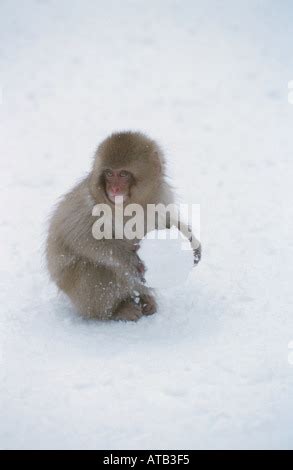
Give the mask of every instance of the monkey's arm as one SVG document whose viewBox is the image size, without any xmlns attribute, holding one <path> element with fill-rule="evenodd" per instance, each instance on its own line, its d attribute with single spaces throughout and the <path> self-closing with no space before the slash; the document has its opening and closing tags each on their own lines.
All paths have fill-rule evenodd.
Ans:
<svg viewBox="0 0 293 470">
<path fill-rule="evenodd" d="M 193 250 L 194 258 L 194 265 L 197 265 L 201 259 L 201 251 L 202 253 L 201 244 L 199 241 L 194 235 L 189 225 L 185 224 L 179 217 L 177 212 L 173 214 L 171 212 L 167 219 L 167 220 L 159 214 L 159 220 L 157 228 L 166 228 L 170 229 L 174 225 L 189 241 Z"/>
<path fill-rule="evenodd" d="M 183 222 L 179 220 L 178 228 L 181 232 L 189 241 L 193 250 L 194 258 L 194 265 L 197 265 L 201 259 L 201 251 L 202 253 L 201 243 L 197 239 L 192 232 L 191 228 Z"/>
<path fill-rule="evenodd" d="M 103 264 L 104 266 L 125 269 L 126 271 L 130 270 L 132 274 L 136 274 L 140 267 L 140 261 L 135 248 L 133 245 L 125 240 L 115 239 L 102 239 L 104 240 L 95 241 L 97 245 L 95 249 L 96 252 L 97 262 Z"/>
<path fill-rule="evenodd" d="M 98 265 L 113 269 L 122 274 L 127 271 L 129 275 L 136 276 L 139 271 L 140 273 L 141 263 L 132 244 L 124 240 L 108 239 L 96 240 L 93 236 L 90 229 L 86 233 L 82 232 L 77 232 L 74 237 L 66 238 L 65 243 L 75 255 Z"/>
</svg>

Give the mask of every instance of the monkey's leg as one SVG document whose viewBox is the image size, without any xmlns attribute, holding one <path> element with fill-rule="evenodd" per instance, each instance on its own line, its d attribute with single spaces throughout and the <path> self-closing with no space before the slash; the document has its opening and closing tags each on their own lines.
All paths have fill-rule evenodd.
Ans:
<svg viewBox="0 0 293 470">
<path fill-rule="evenodd" d="M 141 318 L 143 314 L 142 312 L 142 308 L 140 304 L 136 304 L 131 300 L 126 301 L 122 302 L 115 312 L 112 317 L 113 320 L 133 321 L 137 321 L 140 317 Z"/>
<path fill-rule="evenodd" d="M 111 270 L 103 267 L 93 265 L 92 263 L 81 262 L 64 272 L 62 282 L 59 286 L 69 297 L 80 313 L 87 318 L 94 318 L 102 320 L 108 320 L 112 318 L 112 313 L 125 297 L 124 292 L 125 288 L 117 283 L 114 275 Z"/>
</svg>

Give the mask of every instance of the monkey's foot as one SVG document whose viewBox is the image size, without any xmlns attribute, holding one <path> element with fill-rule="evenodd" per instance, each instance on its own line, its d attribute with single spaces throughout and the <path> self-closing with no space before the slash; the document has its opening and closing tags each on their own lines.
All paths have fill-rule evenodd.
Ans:
<svg viewBox="0 0 293 470">
<path fill-rule="evenodd" d="M 141 305 L 135 305 L 134 303 L 130 302 L 121 305 L 113 316 L 112 318 L 115 320 L 130 321 L 136 321 L 143 316 Z"/>
<path fill-rule="evenodd" d="M 144 295 L 141 299 L 142 314 L 145 315 L 151 315 L 157 312 L 157 305 L 154 297 L 150 295 Z"/>
</svg>

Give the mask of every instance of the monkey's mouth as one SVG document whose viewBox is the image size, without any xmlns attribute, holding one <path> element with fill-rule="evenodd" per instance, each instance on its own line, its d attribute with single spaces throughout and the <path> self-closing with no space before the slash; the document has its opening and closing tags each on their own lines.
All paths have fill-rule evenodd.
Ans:
<svg viewBox="0 0 293 470">
<path fill-rule="evenodd" d="M 124 194 L 109 194 L 108 192 L 107 196 L 109 200 L 112 204 L 118 205 L 122 204 L 126 202 L 128 198 L 128 196 Z"/>
</svg>

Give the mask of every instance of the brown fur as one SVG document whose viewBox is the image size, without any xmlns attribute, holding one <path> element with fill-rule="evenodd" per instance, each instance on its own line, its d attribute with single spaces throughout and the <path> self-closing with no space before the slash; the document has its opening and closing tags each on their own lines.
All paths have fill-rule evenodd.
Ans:
<svg viewBox="0 0 293 470">
<path fill-rule="evenodd" d="M 102 173 L 107 168 L 122 168 L 131 172 L 133 176 L 133 183 L 130 189 L 130 198 L 127 203 L 138 203 L 144 207 L 150 203 L 162 203 L 166 205 L 173 202 L 172 190 L 165 180 L 165 161 L 162 152 L 157 143 L 141 133 L 131 132 L 122 132 L 113 134 L 102 142 L 96 152 L 92 172 L 63 197 L 52 217 L 49 230 L 46 249 L 48 267 L 51 277 L 60 289 L 66 293 L 82 315 L 90 318 L 136 320 L 141 316 L 156 312 L 156 302 L 152 291 L 144 284 L 140 270 L 141 262 L 134 248 L 135 241 L 123 240 L 96 240 L 92 234 L 92 227 L 95 219 L 92 215 L 93 206 L 99 203 L 111 204 L 106 197 Z"/>
</svg>

